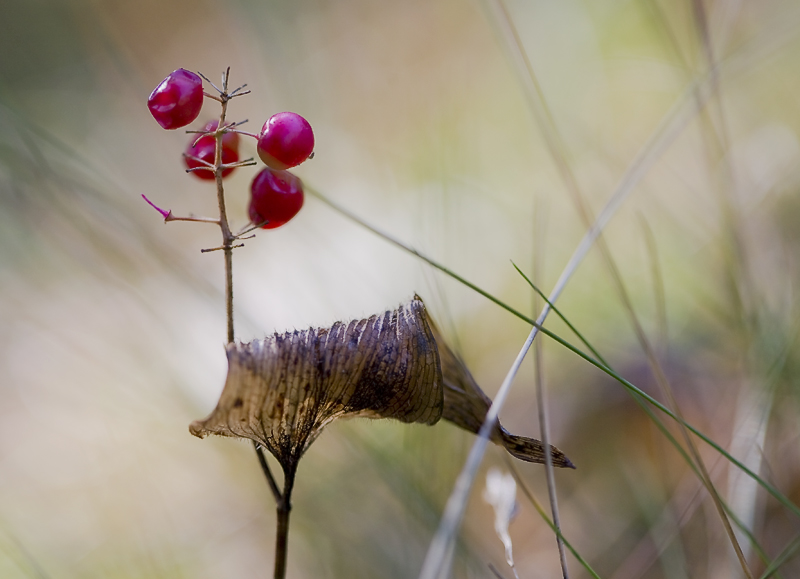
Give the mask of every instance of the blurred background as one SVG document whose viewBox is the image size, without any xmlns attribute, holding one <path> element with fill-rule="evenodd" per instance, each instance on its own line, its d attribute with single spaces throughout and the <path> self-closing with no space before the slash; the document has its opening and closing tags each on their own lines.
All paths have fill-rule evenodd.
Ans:
<svg viewBox="0 0 800 579">
<path fill-rule="evenodd" d="M 510 55 L 514 39 L 491 2 L 443 0 L 309 2 L 233 1 L 5 0 L 0 21 L 0 543 L 0 576 L 9 578 L 272 577 L 275 506 L 249 443 L 189 436 L 188 424 L 213 410 L 226 374 L 222 254 L 199 252 L 220 242 L 213 226 L 164 222 L 139 195 L 179 214 L 215 215 L 214 186 L 184 173 L 181 157 L 188 135 L 160 130 L 145 108 L 149 92 L 174 68 L 200 70 L 215 82 L 229 65 L 234 87 L 247 82 L 252 94 L 231 103 L 228 116 L 255 133 L 272 113 L 289 110 L 305 115 L 316 131 L 316 157 L 295 170 L 302 179 L 374 226 L 397 237 L 528 315 L 534 314 L 533 291 L 512 267 L 511 260 L 549 292 L 586 229 L 526 95 L 527 78 Z M 564 145 L 565 158 L 589 210 L 597 214 L 673 106 L 692 109 L 691 82 L 721 60 L 717 96 L 679 132 L 610 222 L 604 236 L 637 315 L 687 419 L 795 503 L 800 502 L 798 302 L 800 231 L 800 8 L 794 0 L 675 2 L 659 0 L 508 1 L 506 5 Z M 564 534 L 601 577 L 620 578 L 740 577 L 741 570 L 707 492 L 681 456 L 620 385 L 551 340 L 543 340 L 543 361 L 552 439 L 579 468 L 555 473 Z M 524 322 L 309 197 L 300 215 L 281 229 L 261 232 L 234 253 L 236 336 L 242 340 L 379 313 L 419 292 L 488 395 L 494 395 L 530 329 Z M 358 420 L 332 424 L 306 454 L 298 471 L 289 547 L 289 576 L 324 578 L 416 577 L 446 500 L 474 437 L 446 423 L 428 427 Z M 604 257 L 595 249 L 575 273 L 558 306 L 621 375 L 663 401 Z M 800 576 L 799 518 L 703 443 L 698 443 L 713 482 L 755 541 L 736 531 L 755 577 L 783 556 L 782 577 Z M 503 453 L 493 446 L 487 454 L 468 505 L 454 557 L 453 578 L 511 576 L 490 508 L 481 498 L 487 467 L 509 468 Z M 555 577 L 560 573 L 554 536 L 522 492 L 511 533 L 520 578 Z M 526 360 L 501 418 L 515 434 L 539 437 L 533 361 Z M 241 168 L 226 183 L 233 228 L 245 226 L 249 184 L 257 169 Z M 523 483 L 546 504 L 544 467 L 518 463 Z M 554 316 L 547 326 L 574 344 L 579 340 Z M 193 128 L 219 115 L 209 100 Z M 572 577 L 590 576 L 570 555 Z"/>
</svg>

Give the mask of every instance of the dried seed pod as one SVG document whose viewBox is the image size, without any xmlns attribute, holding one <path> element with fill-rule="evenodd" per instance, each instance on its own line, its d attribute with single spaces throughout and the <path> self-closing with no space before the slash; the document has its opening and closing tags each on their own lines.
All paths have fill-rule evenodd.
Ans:
<svg viewBox="0 0 800 579">
<path fill-rule="evenodd" d="M 311 329 L 278 335 L 244 344 L 230 344 L 227 349 L 229 368 L 227 380 L 217 407 L 208 418 L 191 424 L 191 433 L 202 438 L 208 434 L 249 438 L 269 449 L 285 469 L 294 466 L 325 425 L 341 416 L 358 416 L 374 418 L 392 418 L 405 422 L 436 423 L 442 415 L 443 396 L 441 371 L 436 347 L 422 299 L 416 298 L 394 310 L 362 320 L 335 324 L 329 329 Z"/>
<path fill-rule="evenodd" d="M 491 402 L 475 382 L 463 363 L 447 346 L 429 316 L 421 299 L 417 296 L 396 310 L 361 320 L 334 324 L 331 328 L 296 331 L 246 343 L 230 344 L 227 349 L 229 368 L 226 383 L 217 406 L 207 419 L 190 424 L 190 433 L 202 438 L 212 434 L 252 439 L 271 451 L 285 469 L 294 470 L 301 456 L 328 423 L 339 417 L 393 418 L 407 423 L 418 422 L 432 425 L 443 418 L 470 432 L 478 433 Z M 543 444 L 538 440 L 510 435 L 498 422 L 491 436 L 492 441 L 504 447 L 515 457 L 530 462 L 544 463 Z M 551 447 L 554 466 L 575 467 L 556 447 Z"/>
</svg>

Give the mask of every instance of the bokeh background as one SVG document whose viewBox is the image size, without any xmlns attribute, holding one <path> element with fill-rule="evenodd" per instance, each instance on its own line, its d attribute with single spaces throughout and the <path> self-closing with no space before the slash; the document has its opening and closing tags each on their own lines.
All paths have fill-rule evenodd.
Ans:
<svg viewBox="0 0 800 579">
<path fill-rule="evenodd" d="M 511 260 L 549 291 L 586 230 L 526 96 L 526 80 L 507 49 L 514 42 L 489 2 L 445 0 L 308 2 L 234 1 L 4 0 L 0 29 L 0 576 L 9 578 L 272 577 L 274 505 L 250 444 L 228 439 L 197 440 L 187 426 L 212 410 L 226 377 L 222 255 L 199 251 L 218 244 L 219 232 L 207 225 L 163 222 L 139 195 L 181 214 L 215 214 L 214 187 L 184 173 L 180 157 L 188 136 L 160 130 L 144 106 L 151 89 L 176 67 L 199 70 L 214 80 L 230 65 L 233 85 L 247 83 L 253 94 L 232 102 L 229 114 L 255 132 L 272 113 L 290 109 L 307 117 L 316 131 L 316 157 L 295 171 L 302 179 L 370 223 L 413 246 L 520 310 L 532 315 L 534 296 Z M 691 102 L 688 84 L 721 60 L 718 93 L 656 161 L 604 233 L 636 312 L 687 418 L 797 504 L 800 500 L 797 331 L 800 234 L 800 8 L 794 0 L 675 2 L 658 0 L 508 1 L 506 6 L 538 80 L 586 205 L 596 214 L 673 105 Z M 543 341 L 543 361 L 552 439 L 579 467 L 556 475 L 564 534 L 603 578 L 733 577 L 741 573 L 712 503 L 693 472 L 620 385 L 553 342 Z M 240 339 L 371 315 L 419 293 L 486 391 L 493 396 L 530 329 L 524 322 L 309 197 L 299 217 L 279 230 L 262 232 L 234 254 L 236 332 Z M 290 538 L 289 577 L 415 577 L 473 437 L 447 424 L 428 427 L 359 420 L 332 424 L 308 452 L 299 468 Z M 579 268 L 559 302 L 560 308 L 623 376 L 663 401 L 605 261 L 595 250 Z M 701 453 L 720 493 L 758 543 L 738 533 L 756 577 L 780 554 L 787 555 L 782 577 L 800 576 L 800 562 L 792 562 L 800 519 L 700 442 Z M 454 558 L 452 577 L 512 576 L 482 492 L 487 467 L 509 468 L 501 450 L 490 447 L 467 509 Z M 520 578 L 555 577 L 560 573 L 553 535 L 521 492 L 511 535 Z M 539 437 L 533 363 L 528 360 L 500 417 L 511 432 Z M 244 167 L 227 181 L 229 213 L 235 226 L 245 225 L 249 182 L 257 170 Z M 518 464 L 521 480 L 544 503 L 547 497 L 542 466 Z M 555 317 L 547 326 L 575 344 L 579 343 Z M 219 114 L 209 100 L 196 125 Z M 589 576 L 570 556 L 572 577 Z"/>
</svg>

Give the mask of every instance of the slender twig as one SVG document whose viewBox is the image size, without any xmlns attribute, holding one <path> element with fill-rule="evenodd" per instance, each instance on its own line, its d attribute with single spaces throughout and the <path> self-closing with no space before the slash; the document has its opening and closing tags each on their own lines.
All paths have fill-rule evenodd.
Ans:
<svg viewBox="0 0 800 579">
<path fill-rule="evenodd" d="M 234 236 L 237 238 L 240 238 L 244 235 L 259 228 L 264 226 L 270 221 L 265 220 L 257 224 L 252 224 L 244 228 Z"/>
<path fill-rule="evenodd" d="M 270 470 L 265 455 L 261 446 L 257 442 L 253 441 L 253 444 L 263 471 L 276 502 L 279 503 L 282 499 L 282 495 Z"/>
<path fill-rule="evenodd" d="M 215 84 L 202 73 L 198 71 L 197 70 L 197 74 L 200 76 L 213 87 L 221 96 L 223 92 L 223 90 L 219 89 Z M 227 74 L 224 74 L 223 77 L 224 80 L 227 80 Z M 209 96 L 214 96 L 209 94 L 204 92 L 204 95 Z M 229 67 L 227 70 L 229 74 Z"/>
<path fill-rule="evenodd" d="M 257 162 L 252 157 L 247 159 L 230 163 L 220 165 L 223 170 L 228 169 L 247 166 L 256 166 Z"/>
<path fill-rule="evenodd" d="M 220 218 L 220 226 L 223 242 L 221 248 L 224 252 L 225 270 L 225 293 L 227 328 L 227 343 L 233 343 L 235 338 L 234 329 L 233 307 L 232 244 L 235 238 L 231 232 L 228 222 L 226 209 L 222 176 L 222 139 L 224 135 L 223 131 L 217 130 L 215 134 L 216 141 L 214 169 Z M 230 71 L 229 67 L 223 75 L 223 86 L 222 91 L 201 74 L 220 94 L 221 111 L 217 127 L 224 127 L 229 97 L 227 93 L 227 85 Z"/>
<path fill-rule="evenodd" d="M 165 218 L 165 222 L 178 221 L 197 222 L 202 223 L 219 224 L 219 220 L 214 218 L 190 216 L 184 217 L 175 216 L 170 212 L 168 216 Z"/>
<path fill-rule="evenodd" d="M 215 171 L 216 167 L 213 163 L 211 163 L 193 155 L 185 153 L 182 155 L 186 158 L 201 164 L 201 166 L 187 169 L 186 172 L 190 172 L 198 170 L 208 170 Z M 194 144 L 196 145 L 197 140 Z"/>
<path fill-rule="evenodd" d="M 201 253 L 208 253 L 223 250 L 244 247 L 244 244 L 238 244 L 236 245 L 229 245 L 231 246 L 226 245 L 210 248 L 200 249 Z"/>
</svg>

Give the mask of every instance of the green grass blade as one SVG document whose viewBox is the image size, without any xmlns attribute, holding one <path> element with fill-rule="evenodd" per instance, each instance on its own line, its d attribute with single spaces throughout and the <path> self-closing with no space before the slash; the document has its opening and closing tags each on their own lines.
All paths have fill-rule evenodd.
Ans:
<svg viewBox="0 0 800 579">
<path fill-rule="evenodd" d="M 767 579 L 775 575 L 780 567 L 791 559 L 797 552 L 800 547 L 800 535 L 787 545 L 787 546 L 772 562 L 764 571 L 759 579 Z"/>
</svg>

